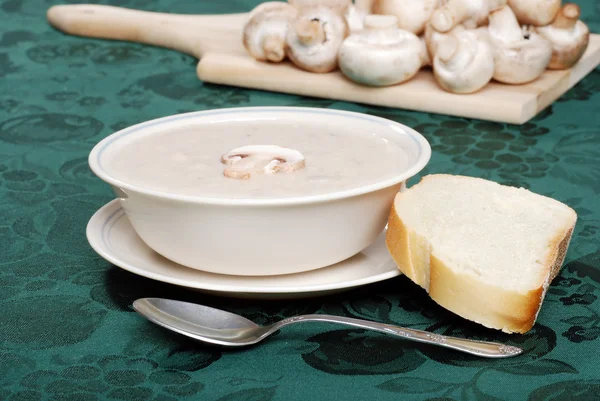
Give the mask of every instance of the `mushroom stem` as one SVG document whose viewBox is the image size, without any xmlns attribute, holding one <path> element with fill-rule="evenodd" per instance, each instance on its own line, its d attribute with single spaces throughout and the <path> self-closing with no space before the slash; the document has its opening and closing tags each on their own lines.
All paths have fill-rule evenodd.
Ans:
<svg viewBox="0 0 600 401">
<path fill-rule="evenodd" d="M 465 36 L 461 41 L 455 34 L 451 34 L 443 39 L 440 43 L 437 53 L 438 58 L 449 68 L 456 70 L 465 69 L 471 64 L 478 50 L 477 45 L 479 44 L 474 40 L 464 40 Z"/>
<path fill-rule="evenodd" d="M 284 45 L 284 39 L 280 37 L 276 36 L 269 36 L 265 38 L 263 45 L 264 52 L 267 59 L 272 62 L 279 62 L 283 60 L 285 56 Z"/>
<path fill-rule="evenodd" d="M 431 17 L 430 22 L 435 30 L 442 32 L 448 32 L 450 29 L 461 21 L 468 19 L 470 12 L 463 2 L 459 1 L 451 2 L 446 6 L 434 11 Z"/>
<path fill-rule="evenodd" d="M 435 55 L 440 42 L 442 41 L 442 39 L 454 33 L 459 33 L 467 29 L 465 27 L 462 23 L 457 25 L 449 31 L 445 33 L 440 32 L 434 29 L 430 23 L 426 25 L 424 37 L 428 52 L 432 59 Z"/>
<path fill-rule="evenodd" d="M 551 25 L 560 29 L 572 29 L 575 25 L 579 19 L 580 15 L 580 9 L 578 5 L 573 3 L 567 3 L 560 9 L 555 19 Z"/>
<path fill-rule="evenodd" d="M 308 46 L 312 44 L 325 42 L 326 37 L 325 32 L 318 19 L 307 20 L 305 19 L 301 19 L 296 22 L 295 27 L 299 42 L 304 45 Z"/>
<path fill-rule="evenodd" d="M 536 28 L 537 32 L 552 44 L 552 58 L 548 66 L 549 69 L 568 69 L 577 63 L 583 55 L 589 44 L 589 29 L 586 24 L 579 20 L 580 10 L 576 4 L 571 3 L 567 3 L 559 10 L 555 19 L 552 24 Z"/>
<path fill-rule="evenodd" d="M 448 0 L 447 3 L 436 9 L 431 15 L 430 22 L 435 30 L 442 32 L 447 32 L 457 25 L 469 21 L 473 21 L 468 23 L 469 28 L 474 28 L 479 24 L 483 23 L 490 12 L 500 8 L 506 5 L 506 0 Z"/>
<path fill-rule="evenodd" d="M 358 11 L 367 15 L 371 14 L 371 12 L 373 8 L 373 4 L 375 0 L 354 0 L 354 5 L 357 10 Z"/>
<path fill-rule="evenodd" d="M 509 6 L 505 6 L 490 13 L 489 18 L 489 31 L 497 38 L 507 42 L 517 42 L 523 39 L 522 30 L 515 15 Z"/>
<path fill-rule="evenodd" d="M 358 32 L 364 29 L 364 17 L 369 13 L 358 9 L 356 6 L 352 5 L 348 7 L 344 15 L 344 18 L 347 24 L 348 28 L 351 33 Z"/>
<path fill-rule="evenodd" d="M 441 40 L 437 53 L 438 58 L 443 62 L 448 63 L 454 56 L 458 52 L 459 43 L 454 35 L 451 35 Z"/>
<path fill-rule="evenodd" d="M 240 158 L 239 160 L 235 161 L 235 164 L 228 166 L 224 171 L 224 175 L 231 178 L 244 179 L 250 178 L 252 172 L 257 172 L 262 169 L 269 163 L 270 159 L 263 156 L 251 155 L 249 156 Z"/>
</svg>

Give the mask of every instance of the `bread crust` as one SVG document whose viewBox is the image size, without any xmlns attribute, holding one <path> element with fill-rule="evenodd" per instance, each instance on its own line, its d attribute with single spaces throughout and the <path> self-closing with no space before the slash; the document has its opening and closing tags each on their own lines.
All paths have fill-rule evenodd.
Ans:
<svg viewBox="0 0 600 401">
<path fill-rule="evenodd" d="M 570 208 L 573 214 L 573 222 L 556 236 L 551 242 L 547 258 L 544 262 L 544 275 L 540 279 L 540 286 L 525 293 L 505 289 L 479 280 L 471 274 L 456 272 L 435 256 L 427 239 L 407 227 L 398 215 L 394 202 L 389 217 L 386 238 L 386 247 L 402 273 L 426 290 L 431 298 L 441 306 L 464 318 L 478 323 L 489 328 L 501 330 L 507 333 L 525 333 L 533 327 L 542 305 L 548 286 L 558 274 L 566 256 L 577 217 L 575 211 Z M 423 178 L 419 184 L 436 176 L 431 175 Z M 396 194 L 396 200 L 402 199 L 404 192 Z M 464 177 L 468 179 L 479 179 L 471 177 Z"/>
</svg>

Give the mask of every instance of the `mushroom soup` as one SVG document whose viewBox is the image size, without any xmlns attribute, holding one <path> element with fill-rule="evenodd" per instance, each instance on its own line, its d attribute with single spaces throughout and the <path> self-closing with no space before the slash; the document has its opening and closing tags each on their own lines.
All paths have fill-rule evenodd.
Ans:
<svg viewBox="0 0 600 401">
<path fill-rule="evenodd" d="M 197 124 L 146 135 L 127 141 L 108 155 L 108 169 L 117 179 L 148 189 L 182 195 L 218 198 L 276 198 L 315 195 L 346 190 L 376 183 L 394 176 L 408 168 L 411 162 L 404 147 L 369 130 L 358 133 L 353 130 L 341 130 L 339 126 L 328 127 L 316 122 L 291 123 L 280 121 L 242 121 L 228 123 Z"/>
</svg>

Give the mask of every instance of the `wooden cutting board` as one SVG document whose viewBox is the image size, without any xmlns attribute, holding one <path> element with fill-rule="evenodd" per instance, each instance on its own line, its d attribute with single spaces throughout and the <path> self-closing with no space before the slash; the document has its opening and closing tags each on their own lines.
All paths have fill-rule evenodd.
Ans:
<svg viewBox="0 0 600 401">
<path fill-rule="evenodd" d="M 600 64 L 600 35 L 592 34 L 588 48 L 580 61 L 570 70 L 558 71 L 547 71 L 534 82 L 524 85 L 507 85 L 491 83 L 475 94 L 461 95 L 448 93 L 438 87 L 430 70 L 423 70 L 410 81 L 392 87 L 376 88 L 356 84 L 347 79 L 338 71 L 325 74 L 317 74 L 300 70 L 288 62 L 273 64 L 256 61 L 247 54 L 241 42 L 241 31 L 249 14 L 245 13 L 218 15 L 190 15 L 155 13 L 108 6 L 80 4 L 54 6 L 48 10 L 48 20 L 57 29 L 72 35 L 137 42 L 174 49 L 194 56 L 200 60 L 197 66 L 197 76 L 206 82 L 375 105 L 517 124 L 523 124 L 553 102 Z"/>
</svg>

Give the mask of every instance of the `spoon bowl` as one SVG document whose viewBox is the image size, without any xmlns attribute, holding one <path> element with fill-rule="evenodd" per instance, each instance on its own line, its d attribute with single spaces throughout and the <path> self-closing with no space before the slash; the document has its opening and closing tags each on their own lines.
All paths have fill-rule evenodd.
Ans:
<svg viewBox="0 0 600 401">
<path fill-rule="evenodd" d="M 431 344 L 464 352 L 473 355 L 489 358 L 499 358 L 512 357 L 520 354 L 524 351 L 517 347 L 498 343 L 457 338 L 424 331 L 363 320 L 344 317 L 319 314 L 301 315 L 287 318 L 266 326 L 260 326 L 241 316 L 225 311 L 198 304 L 160 298 L 141 298 L 133 302 L 133 308 L 139 313 L 154 323 L 173 331 L 191 338 L 205 342 L 223 346 L 238 347 L 256 344 L 283 327 L 294 323 L 314 321 L 336 323 L 359 328 L 372 330 L 392 335 L 413 341 Z"/>
<path fill-rule="evenodd" d="M 154 323 L 171 330 L 198 340 L 210 343 L 227 346 L 240 346 L 249 345 L 260 341 L 256 334 L 261 331 L 262 327 L 239 315 L 202 305 L 159 298 L 144 298 L 134 301 L 133 306 L 136 311 Z"/>
</svg>

